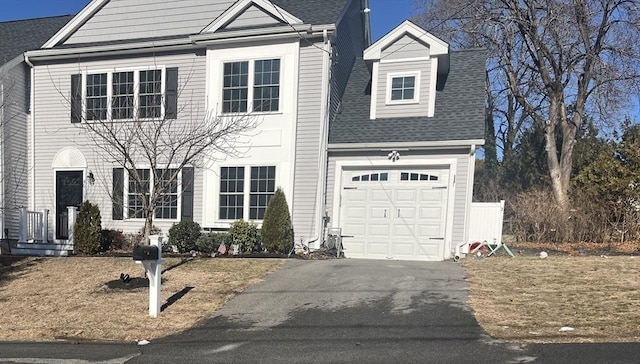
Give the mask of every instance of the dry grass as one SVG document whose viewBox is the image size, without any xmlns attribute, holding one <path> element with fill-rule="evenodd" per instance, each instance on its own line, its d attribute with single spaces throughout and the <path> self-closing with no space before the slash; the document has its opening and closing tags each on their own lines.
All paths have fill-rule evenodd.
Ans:
<svg viewBox="0 0 640 364">
<path fill-rule="evenodd" d="M 166 308 L 156 320 L 148 316 L 148 288 L 126 289 L 111 289 L 106 283 L 118 279 L 122 271 L 133 277 L 143 276 L 142 266 L 136 264 L 129 258 L 92 258 L 74 257 L 69 258 L 27 258 L 14 262 L 4 262 L 0 267 L 0 340 L 53 340 L 58 339 L 127 341 L 157 338 L 185 330 L 215 311 L 237 293 L 258 282 L 267 274 L 275 270 L 282 264 L 282 260 L 270 259 L 195 259 L 163 273 L 162 299 L 163 305 L 171 295 L 192 287 L 184 296 Z M 180 259 L 165 259 L 164 269 L 180 263 Z"/>
<path fill-rule="evenodd" d="M 481 325 L 492 337 L 511 341 L 534 342 L 640 342 L 640 258 L 627 256 L 605 257 L 565 257 L 534 258 L 524 257 L 508 258 L 504 257 L 477 259 L 469 257 L 464 263 L 470 285 L 470 302 Z M 576 331 L 558 332 L 562 326 L 573 327 Z"/>
</svg>

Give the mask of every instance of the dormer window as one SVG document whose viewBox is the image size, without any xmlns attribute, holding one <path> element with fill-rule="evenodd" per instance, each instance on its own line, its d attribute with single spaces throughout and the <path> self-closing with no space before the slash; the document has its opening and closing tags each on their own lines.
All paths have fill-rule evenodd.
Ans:
<svg viewBox="0 0 640 364">
<path fill-rule="evenodd" d="M 401 74 L 393 73 L 389 73 L 387 79 L 387 104 L 394 104 L 419 103 L 419 95 L 420 75 L 419 71 L 414 73 L 405 73 Z"/>
</svg>

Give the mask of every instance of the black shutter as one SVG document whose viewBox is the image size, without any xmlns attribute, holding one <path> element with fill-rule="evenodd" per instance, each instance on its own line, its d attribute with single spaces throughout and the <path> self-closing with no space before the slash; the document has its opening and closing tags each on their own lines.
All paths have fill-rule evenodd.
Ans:
<svg viewBox="0 0 640 364">
<path fill-rule="evenodd" d="M 165 119 L 177 119 L 177 108 L 178 86 L 178 68 L 166 68 L 166 80 L 165 84 L 166 88 L 165 93 Z"/>
<path fill-rule="evenodd" d="M 185 167 L 182 171 L 182 202 L 181 217 L 181 221 L 193 221 L 193 212 L 194 190 L 194 167 Z"/>
<path fill-rule="evenodd" d="M 80 123 L 82 118 L 82 74 L 75 74 L 71 76 L 71 123 Z"/>
<path fill-rule="evenodd" d="M 124 202 L 124 168 L 113 168 L 113 184 L 112 207 L 112 220 L 123 220 Z"/>
</svg>

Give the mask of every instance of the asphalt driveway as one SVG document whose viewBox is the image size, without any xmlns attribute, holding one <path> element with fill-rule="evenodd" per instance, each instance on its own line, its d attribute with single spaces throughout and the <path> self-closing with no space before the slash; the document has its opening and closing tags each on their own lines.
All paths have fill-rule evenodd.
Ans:
<svg viewBox="0 0 640 364">
<path fill-rule="evenodd" d="M 522 362 L 522 353 L 505 347 L 486 338 L 466 303 L 467 297 L 462 268 L 458 264 L 447 262 L 418 262 L 351 260 L 345 260 L 287 261 L 284 268 L 270 275 L 266 281 L 237 296 L 203 325 L 182 334 L 155 342 L 143 348 L 143 354 L 130 362 L 176 363 L 182 360 L 188 362 L 206 360 L 219 363 L 441 363 Z"/>
</svg>

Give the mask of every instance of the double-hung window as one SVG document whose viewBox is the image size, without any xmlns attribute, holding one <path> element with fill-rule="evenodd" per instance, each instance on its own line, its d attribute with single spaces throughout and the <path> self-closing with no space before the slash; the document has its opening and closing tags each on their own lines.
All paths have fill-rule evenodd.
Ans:
<svg viewBox="0 0 640 364">
<path fill-rule="evenodd" d="M 149 205 L 150 198 L 154 188 L 160 189 L 156 203 L 154 217 L 157 219 L 169 219 L 174 220 L 178 218 L 179 184 L 179 175 L 177 169 L 157 169 L 155 175 L 151 173 L 151 169 L 137 169 L 134 174 L 133 170 L 129 173 L 128 188 L 127 209 L 129 218 L 146 218 L 146 212 L 145 207 Z"/>
<path fill-rule="evenodd" d="M 249 220 L 262 220 L 268 203 L 275 191 L 275 166 L 261 166 L 259 167 L 252 167 L 251 170 L 249 212 Z"/>
<path fill-rule="evenodd" d="M 155 214 L 155 218 L 160 219 L 177 219 L 178 207 L 178 199 L 179 195 L 178 186 L 178 169 L 160 169 L 156 171 L 156 176 L 158 180 L 157 186 L 162 190 L 156 205 Z"/>
<path fill-rule="evenodd" d="M 147 206 L 149 202 L 150 192 L 150 169 L 138 169 L 129 173 L 128 194 L 128 218 L 145 218 L 146 216 L 145 206 Z"/>
<path fill-rule="evenodd" d="M 85 100 L 86 120 L 123 120 L 160 118 L 163 116 L 164 106 L 163 102 L 165 85 L 164 77 L 165 71 L 161 69 L 123 71 L 85 74 Z"/>
<path fill-rule="evenodd" d="M 220 182 L 220 219 L 229 220 L 237 220 L 243 218 L 244 206 L 244 167 L 222 167 L 221 169 Z"/>
<path fill-rule="evenodd" d="M 237 113 L 246 112 L 249 110 L 259 112 L 273 112 L 279 110 L 280 90 L 280 59 L 267 59 L 263 60 L 228 62 L 223 65 L 222 113 Z"/>
<path fill-rule="evenodd" d="M 112 84 L 112 88 L 113 92 L 112 97 L 112 119 L 134 119 L 134 107 L 135 89 L 134 72 L 130 71 L 131 72 L 119 72 L 113 73 Z"/>
<path fill-rule="evenodd" d="M 263 220 L 268 202 L 275 192 L 276 180 L 276 166 L 253 166 L 248 168 L 242 167 L 222 167 L 220 176 L 219 217 L 222 220 L 236 220 L 240 219 L 251 220 Z"/>
<path fill-rule="evenodd" d="M 99 74 L 89 74 L 86 78 L 86 120 L 107 120 L 108 102 L 108 88 L 107 73 L 101 73 Z"/>
<path fill-rule="evenodd" d="M 138 98 L 139 102 L 139 118 L 143 119 L 156 118 L 160 118 L 162 115 L 162 101 L 163 95 L 162 78 L 162 70 L 146 70 L 139 72 L 139 94 Z"/>
</svg>

